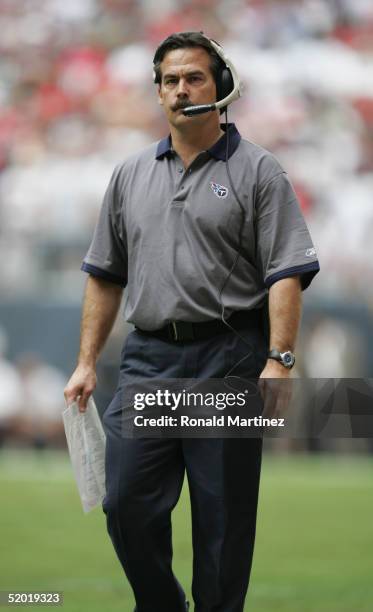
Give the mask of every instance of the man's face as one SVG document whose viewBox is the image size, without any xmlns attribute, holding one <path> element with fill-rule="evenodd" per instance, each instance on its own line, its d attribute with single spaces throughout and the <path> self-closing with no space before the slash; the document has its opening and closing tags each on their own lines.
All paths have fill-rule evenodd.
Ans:
<svg viewBox="0 0 373 612">
<path fill-rule="evenodd" d="M 184 116 L 181 109 L 196 104 L 208 104 L 216 101 L 216 86 L 211 70 L 211 58 L 205 49 L 198 47 L 194 48 L 185 48 L 169 51 L 165 56 L 161 64 L 162 79 L 158 89 L 158 96 L 159 102 L 164 108 L 169 123 L 177 127 L 202 117 L 202 121 L 206 121 L 206 114 L 192 118 Z"/>
</svg>

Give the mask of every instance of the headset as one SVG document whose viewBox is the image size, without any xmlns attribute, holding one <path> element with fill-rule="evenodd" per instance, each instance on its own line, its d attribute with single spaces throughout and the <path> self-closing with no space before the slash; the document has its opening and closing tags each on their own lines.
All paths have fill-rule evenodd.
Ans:
<svg viewBox="0 0 373 612">
<path fill-rule="evenodd" d="M 239 232 L 239 242 L 236 256 L 230 269 L 219 291 L 219 299 L 221 306 L 221 321 L 242 340 L 251 349 L 244 357 L 234 364 L 232 368 L 225 374 L 224 378 L 237 378 L 230 373 L 235 370 L 237 366 L 249 356 L 254 353 L 253 346 L 225 319 L 225 306 L 223 300 L 223 292 L 238 262 L 242 248 L 242 237 L 246 216 L 246 211 L 236 191 L 231 175 L 229 165 L 229 135 L 227 106 L 242 96 L 242 86 L 237 71 L 232 62 L 226 54 L 220 44 L 214 40 L 209 38 L 201 31 L 200 33 L 208 42 L 213 51 L 217 54 L 221 61 L 221 67 L 216 76 L 216 87 L 217 101 L 213 103 L 200 105 L 194 105 L 182 109 L 182 113 L 186 116 L 191 117 L 212 111 L 219 110 L 221 114 L 225 113 L 226 152 L 225 157 L 225 161 L 229 183 L 235 198 L 242 212 L 242 221 Z M 263 317 L 264 333 L 268 336 L 269 332 L 268 323 L 268 299 L 263 309 Z M 156 78 L 155 71 L 153 71 L 153 79 L 156 84 Z"/>
<path fill-rule="evenodd" d="M 221 113 L 225 111 L 227 106 L 239 98 L 242 94 L 242 87 L 236 70 L 232 62 L 226 54 L 220 44 L 213 40 L 208 38 L 201 31 L 200 33 L 207 40 L 222 62 L 221 70 L 218 71 L 216 82 L 217 99 L 216 103 L 200 105 L 193 105 L 182 110 L 183 114 L 187 116 L 193 116 L 216 110 L 220 110 Z"/>
</svg>

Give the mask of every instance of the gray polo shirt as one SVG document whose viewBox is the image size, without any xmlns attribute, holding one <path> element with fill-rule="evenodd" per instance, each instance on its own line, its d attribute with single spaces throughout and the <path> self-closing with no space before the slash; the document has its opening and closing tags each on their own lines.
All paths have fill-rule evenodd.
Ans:
<svg viewBox="0 0 373 612">
<path fill-rule="evenodd" d="M 225 133 L 213 147 L 200 153 L 186 171 L 181 160 L 172 148 L 170 137 L 152 145 L 115 168 L 105 195 L 91 245 L 81 268 L 90 274 L 127 287 L 124 313 L 126 320 L 145 330 L 156 330 L 171 321 L 204 321 L 221 317 L 219 293 L 235 260 L 238 248 L 242 213 L 229 183 L 225 160 L 227 137 Z M 262 306 L 271 285 L 282 278 L 299 275 L 304 290 L 319 269 L 316 253 L 292 186 L 286 174 L 274 156 L 261 147 L 242 138 L 234 125 L 229 123 L 229 166 L 234 186 L 246 211 L 242 239 L 242 252 L 222 295 L 226 316 L 237 310 L 252 309 Z"/>
</svg>

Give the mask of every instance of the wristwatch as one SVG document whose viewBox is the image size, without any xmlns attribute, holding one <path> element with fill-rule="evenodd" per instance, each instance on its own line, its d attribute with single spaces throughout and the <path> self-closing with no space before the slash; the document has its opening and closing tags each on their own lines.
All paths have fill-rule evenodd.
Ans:
<svg viewBox="0 0 373 612">
<path fill-rule="evenodd" d="M 277 361 L 282 364 L 285 368 L 290 369 L 294 366 L 295 362 L 295 356 L 291 351 L 281 352 L 276 349 L 271 349 L 268 354 L 268 358 L 273 359 Z"/>
</svg>

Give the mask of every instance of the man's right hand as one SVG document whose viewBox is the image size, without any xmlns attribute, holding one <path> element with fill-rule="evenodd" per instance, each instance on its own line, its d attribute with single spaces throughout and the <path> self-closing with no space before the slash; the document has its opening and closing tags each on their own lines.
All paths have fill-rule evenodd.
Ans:
<svg viewBox="0 0 373 612">
<path fill-rule="evenodd" d="M 87 408 L 87 403 L 89 398 L 96 386 L 97 379 L 96 376 L 95 368 L 83 364 L 79 364 L 67 384 L 64 391 L 65 399 L 68 405 L 77 400 L 80 413 L 81 412 L 85 412 Z"/>
</svg>

